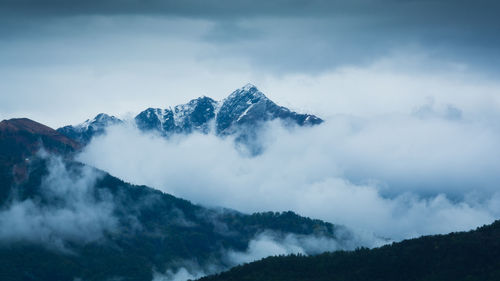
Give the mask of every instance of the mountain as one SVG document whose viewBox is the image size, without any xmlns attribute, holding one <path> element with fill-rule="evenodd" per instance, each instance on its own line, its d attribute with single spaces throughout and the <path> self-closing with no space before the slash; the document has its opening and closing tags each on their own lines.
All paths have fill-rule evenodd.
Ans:
<svg viewBox="0 0 500 281">
<path fill-rule="evenodd" d="M 28 165 L 30 158 L 38 152 L 42 147 L 49 152 L 60 155 L 67 155 L 75 151 L 81 147 L 79 143 L 59 133 L 55 130 L 44 125 L 26 118 L 4 120 L 0 122 L 0 203 L 4 201 L 8 195 L 9 191 L 8 187 L 17 181 L 20 181 L 26 178 Z"/>
<path fill-rule="evenodd" d="M 320 124 L 323 120 L 313 115 L 307 114 L 300 114 L 278 105 L 269 99 L 253 85 L 249 84 L 235 91 L 221 101 L 216 101 L 206 96 L 191 100 L 187 103 L 164 109 L 160 108 L 148 108 L 137 115 L 133 121 L 141 131 L 153 131 L 167 137 L 176 133 L 183 133 L 200 132 L 206 134 L 212 131 L 219 136 L 236 135 L 242 139 L 247 139 L 255 133 L 264 122 L 279 119 L 287 125 L 310 126 Z M 116 118 L 105 114 L 101 114 L 92 120 L 76 126 L 66 126 L 57 130 L 70 138 L 86 143 L 93 137 L 103 133 L 108 126 L 123 122 Z"/>
<path fill-rule="evenodd" d="M 167 136 L 173 133 L 189 133 L 193 131 L 198 131 L 204 133 L 208 133 L 210 130 L 209 123 L 216 115 L 216 110 L 218 103 L 209 97 L 201 97 L 190 101 L 186 104 L 176 106 L 172 109 L 149 108 L 135 116 L 135 123 L 137 124 L 138 128 L 144 131 L 149 131 L 153 130 L 159 132 L 163 135 Z"/>
<path fill-rule="evenodd" d="M 202 281 L 220 281 L 231 280 L 264 281 L 268 280 L 279 281 L 283 280 L 290 281 L 298 280 L 305 281 L 340 280 L 373 281 L 412 280 L 427 281 L 464 281 L 468 280 L 483 281 L 489 281 L 500 280 L 500 220 L 490 225 L 479 228 L 473 231 L 421 237 L 370 250 L 362 248 L 352 252 L 341 251 L 313 256 L 294 255 L 277 257 L 269 257 L 256 262 L 235 267 L 227 272 L 199 279 Z"/>
<path fill-rule="evenodd" d="M 216 117 L 216 122 L 217 134 L 231 134 L 236 130 L 244 126 L 254 126 L 260 122 L 268 121 L 276 119 L 279 119 L 290 124 L 294 124 L 302 126 L 320 124 L 323 120 L 313 115 L 295 113 L 284 107 L 279 106 L 270 100 L 252 84 L 248 84 L 243 87 L 233 92 L 225 99 L 221 103 L 220 109 Z"/>
<path fill-rule="evenodd" d="M 80 148 L 79 144 L 48 127 L 27 119 L 14 119 L 0 122 L 0 149 L 7 154 L 0 159 L 5 178 L 1 185 L 5 195 L 0 204 L 0 275 L 2 280 L 151 280 L 154 272 L 162 272 L 192 266 L 210 273 L 226 269 L 235 264 L 227 253 L 243 253 L 248 250 L 252 242 L 262 235 L 270 235 L 279 242 L 292 235 L 299 244 L 305 239 L 304 245 L 315 239 L 332 241 L 341 248 L 352 248 L 353 234 L 343 227 L 321 221 L 302 217 L 291 212 L 246 214 L 226 209 L 204 207 L 145 186 L 131 185 L 104 172 L 72 160 L 72 154 Z M 12 171 L 20 162 L 25 166 L 25 174 L 22 180 L 14 180 Z M 40 148 L 45 148 L 46 153 L 38 153 Z"/>
<path fill-rule="evenodd" d="M 22 232 L 6 235 L 7 230 L 0 232 L 0 275 L 3 280 L 89 280 L 151 280 L 153 271 L 164 272 L 168 269 L 174 270 L 184 266 L 184 261 L 207 270 L 226 269 L 233 265 L 225 256 L 228 251 L 245 251 L 249 246 L 250 241 L 261 233 L 270 232 L 283 236 L 290 234 L 309 237 L 327 237 L 348 244 L 351 239 L 343 228 L 319 221 L 301 217 L 293 213 L 258 213 L 249 215 L 230 210 L 206 208 L 144 186 L 133 186 L 102 172 L 87 194 L 91 198 L 75 201 L 64 198 L 65 193 L 55 196 L 41 184 L 48 175 L 47 160 L 41 160 L 30 168 L 31 172 L 29 181 L 16 186 L 17 201 L 2 206 L 4 214 L 0 214 L 0 226 L 6 215 L 16 214 L 21 207 L 35 203 L 37 212 L 44 214 L 41 218 L 33 213 L 34 220 L 43 220 L 43 225 L 27 223 L 32 220 L 28 217 L 16 224 L 28 224 L 34 236 L 47 231 L 45 224 L 50 225 L 51 220 L 61 220 L 62 224 L 67 213 L 76 213 L 71 217 L 80 218 L 78 212 L 86 215 L 79 223 L 72 222 L 59 228 L 52 226 L 50 235 L 40 241 Z M 100 226 L 103 222 L 112 221 L 96 238 L 94 232 L 87 238 L 71 232 L 74 226 L 85 234 L 92 227 Z M 77 163 L 66 162 L 65 167 L 73 177 L 81 177 L 89 168 Z M 109 208 L 113 209 L 105 218 L 92 221 L 95 214 L 86 216 L 88 207 L 105 214 Z"/>
<path fill-rule="evenodd" d="M 102 113 L 99 114 L 91 120 L 89 119 L 81 124 L 74 126 L 65 126 L 61 128 L 57 129 L 57 131 L 66 136 L 74 140 L 84 144 L 88 143 L 92 137 L 97 136 L 103 134 L 106 128 L 110 126 L 122 123 L 123 121 L 113 116 Z"/>
<path fill-rule="evenodd" d="M 0 122 L 0 163 L 16 163 L 31 155 L 38 150 L 42 145 L 47 151 L 63 154 L 78 149 L 81 144 L 59 133 L 55 130 L 51 128 L 39 123 L 26 118 L 4 120 Z"/>
</svg>

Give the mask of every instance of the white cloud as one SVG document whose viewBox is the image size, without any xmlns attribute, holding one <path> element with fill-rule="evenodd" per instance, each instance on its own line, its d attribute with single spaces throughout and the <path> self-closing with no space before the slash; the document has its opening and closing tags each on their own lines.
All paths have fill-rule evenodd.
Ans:
<svg viewBox="0 0 500 281">
<path fill-rule="evenodd" d="M 114 15 L 116 16 L 83 16 L 42 21 L 33 26 L 33 30 L 5 40 L 0 47 L 0 91 L 7 94 L 0 96 L 1 118 L 28 117 L 54 127 L 81 122 L 101 112 L 117 115 L 136 113 L 148 107 L 166 107 L 175 105 L 204 94 L 219 100 L 248 82 L 254 83 L 278 103 L 322 115 L 343 114 L 366 115 L 379 112 L 404 111 L 423 103 L 428 96 L 435 96 L 438 103 L 450 103 L 462 109 L 466 115 L 470 107 L 483 106 L 498 110 L 498 81 L 481 77 L 465 63 L 437 56 L 429 46 L 408 46 L 402 42 L 391 48 L 384 47 L 369 55 L 364 44 L 358 44 L 354 53 L 351 44 L 346 44 L 335 35 L 351 37 L 351 32 L 344 30 L 343 19 L 332 19 L 335 24 L 325 29 L 323 20 L 296 21 L 283 19 L 278 21 L 261 19 L 246 20 L 237 23 L 221 22 L 205 19 Z M 229 27 L 230 37 L 243 37 L 244 41 L 225 38 L 213 41 L 208 38 L 222 26 Z M 367 55 L 371 59 L 358 61 L 359 56 Z M 312 40 L 296 40 L 298 35 Z M 490 101 L 478 98 L 490 95 Z"/>
<path fill-rule="evenodd" d="M 364 67 L 350 66 L 339 67 L 334 71 L 325 72 L 317 75 L 293 74 L 279 77 L 273 76 L 265 76 L 256 81 L 262 90 L 280 103 L 291 108 L 314 113 L 324 117 L 329 117 L 342 114 L 368 118 L 376 116 L 394 114 L 405 114 L 433 101 L 436 110 L 440 111 L 449 104 L 461 110 L 464 118 L 492 121 L 494 116 L 498 117 L 500 106 L 500 84 L 495 79 L 490 79 L 470 70 L 441 63 L 439 69 L 427 69 L 428 65 L 434 63 L 423 53 L 413 53 L 408 50 L 401 53 L 379 58 L 374 63 Z"/>
<path fill-rule="evenodd" d="M 166 274 L 161 274 L 157 272 L 154 272 L 153 277 L 153 281 L 176 281 L 195 280 L 207 275 L 207 274 L 202 271 L 197 271 L 193 272 L 184 267 L 182 267 L 177 270 L 167 270 Z"/>
<path fill-rule="evenodd" d="M 342 228 L 336 229 L 336 238 L 316 235 L 304 235 L 288 233 L 287 234 L 268 231 L 261 232 L 257 234 L 250 240 L 246 249 L 242 251 L 231 249 L 220 249 L 222 256 L 222 260 L 202 267 L 197 262 L 190 260 L 183 260 L 174 263 L 175 267 L 169 269 L 163 274 L 153 270 L 153 281 L 172 281 L 194 279 L 227 270 L 231 267 L 241 264 L 250 262 L 271 256 L 294 254 L 312 255 L 322 253 L 326 251 L 345 250 L 352 250 L 360 246 L 367 247 L 379 246 L 391 242 L 370 236 L 366 237 L 356 235 Z M 227 266 L 219 266 L 222 262 Z"/>
<path fill-rule="evenodd" d="M 261 259 L 270 256 L 294 254 L 302 254 L 307 255 L 318 254 L 326 251 L 345 250 L 352 250 L 356 247 L 361 245 L 366 246 L 366 241 L 355 241 L 353 236 L 351 241 L 344 241 L 340 242 L 334 239 L 322 236 L 288 234 L 284 236 L 269 232 L 265 232 L 259 234 L 249 242 L 248 247 L 245 251 L 239 251 L 229 250 L 226 254 L 226 258 L 230 264 L 235 265 L 246 263 Z M 378 242 L 369 246 L 380 245 L 381 241 L 377 241 Z M 353 245 L 347 245 L 352 241 Z"/>
<path fill-rule="evenodd" d="M 22 201 L 16 200 L 5 206 L 0 212 L 0 242 L 27 241 L 37 242 L 61 250 L 66 250 L 66 241 L 84 243 L 97 240 L 103 237 L 104 231 L 114 231 L 117 225 L 117 219 L 113 216 L 114 204 L 109 194 L 101 193 L 102 200 L 96 200 L 94 196 L 94 186 L 97 180 L 101 177 L 102 173 L 88 167 L 79 167 L 77 172 L 69 170 L 60 158 L 48 157 L 48 174 L 43 179 L 40 187 L 42 194 L 41 198 L 26 199 Z M 42 202 L 48 200 L 48 205 Z"/>
<path fill-rule="evenodd" d="M 221 139 L 213 135 L 199 135 L 179 136 L 166 140 L 157 136 L 144 134 L 131 127 L 114 127 L 104 136 L 95 139 L 80 156 L 81 160 L 134 183 L 145 184 L 202 204 L 228 207 L 247 212 L 292 210 L 304 215 L 346 225 L 360 230 L 371 231 L 380 236 L 400 239 L 420 235 L 470 229 L 499 217 L 497 188 L 500 181 L 496 172 L 500 167 L 496 160 L 499 156 L 500 133 L 494 128 L 477 121 L 451 120 L 444 118 L 416 118 L 409 113 L 366 119 L 343 116 L 329 119 L 323 125 L 310 128 L 283 129 L 278 123 L 271 123 L 261 138 L 265 146 L 265 153 L 256 157 L 246 157 L 235 149 L 231 138 Z"/>
</svg>

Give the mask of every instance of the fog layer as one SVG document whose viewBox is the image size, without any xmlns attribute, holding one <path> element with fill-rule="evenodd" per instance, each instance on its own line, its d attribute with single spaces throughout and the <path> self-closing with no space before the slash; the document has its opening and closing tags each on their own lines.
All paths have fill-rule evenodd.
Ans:
<svg viewBox="0 0 500 281">
<path fill-rule="evenodd" d="M 50 156 L 46 156 L 48 163 L 48 173 L 42 180 L 41 187 L 41 197 L 19 200 L 14 199 L 0 210 L 0 242 L 10 243 L 20 241 L 28 241 L 36 243 L 41 243 L 50 248 L 66 251 L 66 242 L 79 243 L 85 243 L 101 239 L 106 231 L 115 231 L 117 226 L 117 218 L 113 215 L 114 205 L 113 198 L 108 194 L 101 193 L 102 200 L 96 201 L 94 186 L 96 181 L 102 176 L 102 172 L 97 171 L 88 167 L 80 167 L 77 171 L 68 169 L 60 158 Z"/>
<path fill-rule="evenodd" d="M 166 139 L 150 134 L 143 134 L 132 126 L 114 127 L 104 136 L 95 139 L 78 158 L 84 162 L 105 170 L 128 181 L 148 185 L 201 204 L 223 206 L 246 212 L 292 210 L 304 215 L 346 225 L 361 230 L 396 239 L 468 229 L 490 222 L 500 215 L 500 195 L 497 191 L 500 165 L 495 159 L 499 158 L 500 133 L 495 126 L 475 120 L 463 120 L 460 109 L 449 106 L 442 111 L 425 105 L 407 114 L 389 114 L 366 118 L 342 115 L 327 119 L 325 123 L 317 127 L 286 129 L 278 122 L 269 123 L 259 137 L 265 148 L 264 153 L 256 157 L 247 157 L 236 148 L 231 138 L 222 139 L 213 135 L 194 134 Z"/>
</svg>

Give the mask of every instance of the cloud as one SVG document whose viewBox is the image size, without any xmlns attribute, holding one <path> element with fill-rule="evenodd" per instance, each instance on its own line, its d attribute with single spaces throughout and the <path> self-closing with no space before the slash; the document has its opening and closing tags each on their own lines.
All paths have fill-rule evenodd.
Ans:
<svg viewBox="0 0 500 281">
<path fill-rule="evenodd" d="M 494 82 L 498 74 L 500 42 L 497 35 L 500 22 L 497 18 L 498 4 L 494 1 L 408 1 L 379 0 L 337 1 L 227 1 L 223 0 L 199 1 L 63 1 L 3 0 L 0 19 L 0 92 L 7 94 L 0 96 L 0 118 L 28 117 L 54 127 L 77 123 L 103 112 L 116 115 L 138 112 L 148 107 L 164 107 L 186 102 L 190 98 L 205 94 L 217 99 L 225 97 L 233 90 L 249 82 L 259 85 L 269 94 L 282 97 L 278 102 L 299 100 L 306 95 L 319 106 L 310 109 L 317 113 L 329 102 L 312 88 L 324 88 L 333 72 L 351 67 L 366 68 L 381 61 L 398 57 L 394 73 L 417 71 L 427 74 L 438 69 L 440 74 L 465 70 L 464 80 L 475 80 L 473 76 L 489 76 Z M 290 87 L 298 80 L 310 83 L 310 88 Z M 373 81 L 359 81 L 364 91 L 370 91 Z M 418 61 L 418 65 L 408 65 L 404 60 Z M 292 106 L 306 106 L 296 102 Z M 343 99 L 351 94 L 345 93 Z"/>
<path fill-rule="evenodd" d="M 259 234 L 249 242 L 248 247 L 245 251 L 238 251 L 230 250 L 226 252 L 226 258 L 229 264 L 233 266 L 258 260 L 270 256 L 285 255 L 294 254 L 313 255 L 322 253 L 326 251 L 347 250 L 353 250 L 358 247 L 365 246 L 371 247 L 378 246 L 388 242 L 381 239 L 377 241 L 373 240 L 369 242 L 358 240 L 360 238 L 350 237 L 349 239 L 341 241 L 323 236 L 305 235 L 289 234 L 281 235 L 271 232 L 264 232 Z"/>
<path fill-rule="evenodd" d="M 221 266 L 221 260 L 214 260 L 206 262 L 201 266 L 196 258 L 189 260 L 184 259 L 182 260 L 170 261 L 170 267 L 163 273 L 158 272 L 157 270 L 153 270 L 153 281 L 176 281 L 195 280 L 207 275 L 218 273 L 229 269 L 229 267 Z M 225 249 L 219 249 L 222 251 L 226 251 Z"/>
<path fill-rule="evenodd" d="M 323 88 L 333 72 L 351 67 L 365 68 L 384 60 L 398 58 L 394 73 L 417 71 L 424 73 L 440 70 L 440 74 L 465 70 L 464 79 L 474 79 L 473 75 L 497 77 L 499 59 L 498 22 L 496 18 L 497 3 L 471 3 L 467 1 L 320 1 L 292 1 L 285 4 L 281 1 L 242 2 L 238 1 L 190 1 L 181 3 L 166 1 L 128 1 L 124 2 L 108 1 L 77 1 L 71 5 L 61 1 L 6 1 L 6 15 L 0 18 L 0 62 L 0 92 L 9 93 L 0 97 L 0 111 L 3 118 L 26 116 L 55 127 L 80 122 L 101 112 L 116 114 L 136 113 L 148 107 L 164 107 L 186 102 L 190 98 L 205 94 L 217 99 L 225 97 L 233 90 L 249 82 L 259 85 L 270 95 L 286 96 L 277 102 L 297 100 L 306 95 L 322 107 L 328 102 L 311 88 Z M 310 89 L 296 88 L 287 85 L 303 79 L 311 83 Z M 411 66 L 403 60 L 418 61 Z M 374 82 L 360 81 L 362 86 Z M 287 92 L 277 92 L 281 88 L 287 88 Z M 294 106 L 305 106 L 295 101 Z M 370 91 L 371 85 L 362 90 Z"/>
<path fill-rule="evenodd" d="M 312 14 L 321 15 L 341 14 L 344 9 L 347 13 L 362 12 L 369 12 L 371 8 L 382 9 L 381 4 L 398 7 L 412 6 L 416 8 L 427 8 L 434 7 L 436 13 L 440 12 L 442 8 L 450 6 L 449 1 L 435 1 L 431 4 L 425 1 L 418 3 L 412 3 L 412 1 L 367 1 L 363 0 L 351 1 L 329 1 L 313 0 L 306 3 L 298 0 L 253 1 L 255 2 L 244 1 L 236 2 L 228 0 L 212 0 L 206 1 L 188 0 L 181 3 L 171 0 L 163 1 L 155 0 L 144 3 L 140 1 L 133 1 L 123 2 L 115 0 L 98 1 L 94 0 L 85 2 L 75 1 L 70 5 L 63 1 L 55 0 L 49 0 L 42 3 L 32 0 L 22 0 L 18 1 L 4 0 L 5 8 L 22 12 L 30 12 L 51 15 L 56 15 L 49 12 L 57 12 L 61 15 L 102 13 L 107 14 L 121 13 L 136 14 L 160 14 L 205 16 L 230 14 L 227 16 L 246 16 L 266 14 L 277 15 L 308 15 Z M 463 7 L 468 5 L 467 1 L 455 1 L 451 12 L 462 11 Z M 474 6 L 474 10 L 484 9 L 480 4 L 490 3 L 495 5 L 495 1 L 478 1 L 478 5 Z M 427 15 L 428 18 L 436 15 Z"/>
<path fill-rule="evenodd" d="M 442 118 L 450 120 L 460 120 L 462 117 L 462 110 L 461 110 L 453 105 L 449 104 L 445 105 L 445 106 L 438 109 L 435 108 L 434 101 L 433 99 L 428 99 L 428 102 L 414 110 L 413 115 L 419 118 Z"/>
<path fill-rule="evenodd" d="M 271 231 L 266 231 L 256 234 L 248 243 L 247 249 L 242 251 L 231 249 L 220 249 L 222 256 L 221 260 L 213 263 L 209 263 L 204 266 L 200 266 L 197 262 L 190 260 L 185 260 L 177 262 L 163 274 L 153 270 L 153 281 L 175 281 L 180 280 L 197 279 L 207 275 L 214 274 L 227 270 L 231 267 L 245 263 L 255 261 L 270 256 L 294 254 L 312 255 L 322 253 L 326 251 L 347 250 L 353 250 L 359 247 L 372 247 L 379 246 L 391 242 L 389 241 L 374 237 L 362 236 L 356 235 L 345 229 L 339 228 L 335 231 L 336 238 L 316 235 L 302 235 L 290 233 L 278 233 Z M 221 266 L 221 261 L 224 266 Z"/>
<path fill-rule="evenodd" d="M 448 103 L 462 111 L 462 117 L 467 117 L 472 109 L 476 113 L 485 112 L 484 119 L 495 120 L 498 116 L 498 82 L 482 72 L 476 72 L 465 62 L 458 60 L 446 62 L 432 57 L 427 50 L 404 49 L 384 56 L 377 56 L 374 62 L 366 66 L 341 66 L 318 73 L 313 71 L 277 73 L 266 68 L 265 64 L 256 63 L 254 67 L 245 56 L 232 56 L 228 46 L 220 46 L 198 40 L 214 26 L 212 22 L 191 20 L 153 19 L 100 18 L 90 22 L 76 18 L 69 24 L 52 23 L 38 41 L 8 39 L 0 48 L 0 60 L 6 62 L 0 66 L 0 76 L 6 83 L 0 83 L 0 91 L 10 94 L 0 96 L 1 118 L 10 118 L 24 116 L 57 128 L 69 124 L 77 124 L 102 112 L 114 115 L 136 114 L 149 107 L 166 107 L 184 103 L 203 94 L 219 100 L 248 82 L 252 82 L 278 104 L 327 117 L 336 114 L 345 114 L 366 116 L 373 113 L 408 112 L 426 103 L 428 97 L 435 97 L 436 108 Z M 81 35 L 75 36 L 72 25 L 85 29 Z M 65 36 L 56 36 L 49 31 L 58 27 Z M 256 49 L 271 49 L 267 43 L 263 43 Z M 138 36 L 129 36 L 129 29 L 138 31 Z M 308 60 L 299 54 L 291 53 L 291 57 Z M 260 44 L 252 40 L 244 45 Z M 279 63 L 268 61 L 273 65 L 287 65 Z M 186 32 L 175 32 L 181 28 Z M 314 51 L 316 55 L 322 52 Z"/>
<path fill-rule="evenodd" d="M 117 220 L 113 215 L 114 206 L 111 195 L 101 192 L 100 196 L 104 199 L 99 201 L 94 197 L 97 191 L 93 189 L 97 180 L 102 176 L 102 172 L 88 167 L 80 167 L 73 170 L 67 167 L 60 158 L 52 156 L 45 156 L 48 163 L 48 173 L 42 180 L 40 188 L 40 198 L 33 198 L 22 200 L 14 200 L 0 210 L 0 242 L 9 243 L 20 241 L 27 241 L 44 244 L 50 248 L 66 251 L 66 242 L 79 243 L 85 243 L 101 239 L 106 231 L 114 231 L 117 225 Z"/>
<path fill-rule="evenodd" d="M 207 274 L 202 271 L 197 271 L 193 272 L 183 267 L 181 267 L 181 268 L 175 271 L 171 270 L 167 270 L 166 274 L 161 274 L 157 272 L 154 272 L 153 277 L 153 281 L 176 281 L 195 280 L 207 275 Z"/>
<path fill-rule="evenodd" d="M 272 1 L 157 1 L 69 1 L 50 0 L 42 2 L 30 0 L 12 1 L 6 0 L 2 5 L 4 28 L 0 28 L 0 34 L 17 37 L 31 33 L 48 22 L 64 23 L 51 28 L 51 35 L 58 34 L 65 35 L 64 26 L 73 25 L 69 30 L 80 30 L 75 34 L 84 37 L 97 31 L 85 29 L 89 22 L 99 22 L 105 29 L 110 22 L 98 20 L 103 18 L 113 20 L 121 17 L 125 19 L 117 30 L 138 36 L 150 30 L 141 25 L 152 18 L 198 21 L 213 22 L 213 29 L 197 39 L 200 44 L 207 38 L 218 50 L 216 56 L 232 56 L 249 60 L 253 65 L 283 72 L 323 71 L 339 65 L 367 63 L 396 49 L 408 46 L 421 46 L 432 51 L 436 59 L 445 60 L 458 58 L 476 65 L 487 66 L 493 72 L 498 61 L 491 54 L 497 53 L 500 42 L 495 36 L 499 26 L 495 11 L 499 10 L 499 4 L 494 1 L 486 0 L 477 1 L 472 4 L 468 1 L 395 1 L 391 0 L 325 1 L 315 0 L 306 2 L 297 0 L 291 1 L 278 0 Z M 184 34 L 192 31 L 188 25 L 179 27 L 176 33 Z M 164 21 L 160 26 L 166 30 L 158 39 L 171 33 Z M 76 25 L 73 20 L 87 19 L 87 24 Z M 242 42 L 234 39 L 243 37 L 251 39 Z"/>
<path fill-rule="evenodd" d="M 134 183 L 146 184 L 172 194 L 207 205 L 228 207 L 247 212 L 292 210 L 304 215 L 342 224 L 396 240 L 420 235 L 470 229 L 499 217 L 498 209 L 493 207 L 498 203 L 499 166 L 498 159 L 500 132 L 494 123 L 484 123 L 479 119 L 453 119 L 438 114 L 432 118 L 418 118 L 410 112 L 404 113 L 379 114 L 369 118 L 342 115 L 329 118 L 323 125 L 310 128 L 285 129 L 278 123 L 273 123 L 259 136 L 266 152 L 256 157 L 246 157 L 236 149 L 231 138 L 222 139 L 212 135 L 193 134 L 188 136 L 181 135 L 167 140 L 153 135 L 143 134 L 132 127 L 114 127 L 104 136 L 95 139 L 78 158 L 83 161 Z"/>
</svg>

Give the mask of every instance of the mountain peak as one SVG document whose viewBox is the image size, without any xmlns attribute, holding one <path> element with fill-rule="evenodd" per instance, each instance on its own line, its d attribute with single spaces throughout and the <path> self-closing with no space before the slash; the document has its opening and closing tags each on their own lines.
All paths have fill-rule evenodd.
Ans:
<svg viewBox="0 0 500 281">
<path fill-rule="evenodd" d="M 257 87 L 254 85 L 250 83 L 248 83 L 241 88 L 241 89 L 245 91 L 249 91 L 254 88 L 258 91 Z"/>
<path fill-rule="evenodd" d="M 34 154 L 42 147 L 49 151 L 57 152 L 61 154 L 76 150 L 81 147 L 79 143 L 67 137 L 53 129 L 40 123 L 34 121 L 27 118 L 16 118 L 18 119 L 3 120 L 0 124 L 0 165 L 3 164 L 13 165 L 17 163 L 22 162 L 24 158 L 29 157 Z"/>
<path fill-rule="evenodd" d="M 139 113 L 133 120 L 141 131 L 158 131 L 161 135 L 166 136 L 177 133 L 189 133 L 195 131 L 207 133 L 214 129 L 215 134 L 220 135 L 236 134 L 244 130 L 251 131 L 257 130 L 263 122 L 279 119 L 288 124 L 295 124 L 300 126 L 321 124 L 322 120 L 314 115 L 300 114 L 278 105 L 264 95 L 255 85 L 249 83 L 234 91 L 222 101 L 216 101 L 209 97 L 203 96 L 191 100 L 187 103 L 163 109 L 157 108 L 149 108 Z M 93 136 L 103 133 L 107 126 L 123 122 L 115 117 L 102 113 L 94 118 L 76 126 L 67 126 L 57 130 L 69 137 L 87 144 Z"/>
<path fill-rule="evenodd" d="M 232 92 L 224 101 L 224 102 L 236 100 L 238 101 L 238 103 L 242 102 L 246 103 L 251 104 L 255 103 L 261 100 L 268 100 L 268 98 L 260 91 L 258 89 L 255 85 L 249 83 L 244 86 Z"/>
<path fill-rule="evenodd" d="M 0 124 L 0 131 L 5 132 L 14 132 L 25 131 L 30 133 L 43 134 L 53 134 L 55 131 L 49 127 L 27 118 L 13 118 L 15 119 L 3 120 Z"/>
<path fill-rule="evenodd" d="M 93 119 L 98 122 L 110 120 L 116 119 L 116 117 L 108 115 L 109 114 L 102 113 L 100 113 Z"/>
<path fill-rule="evenodd" d="M 119 122 L 119 119 L 114 116 L 109 115 L 104 113 L 100 113 L 94 117 L 90 122 L 90 124 L 99 124 L 106 123 L 104 124 L 110 123 L 114 123 Z"/>
<path fill-rule="evenodd" d="M 88 119 L 84 122 L 80 124 L 73 126 L 70 125 L 57 129 L 57 131 L 70 138 L 76 140 L 81 143 L 85 144 L 89 142 L 91 138 L 97 135 L 104 133 L 105 129 L 109 126 L 122 123 L 123 121 L 114 116 L 109 115 L 104 113 L 100 113 L 92 119 Z"/>
<path fill-rule="evenodd" d="M 216 102 L 215 100 L 211 98 L 204 95 L 197 98 L 191 100 L 187 103 L 185 104 L 181 104 L 174 107 L 175 108 L 187 107 L 191 107 L 196 106 L 201 103 L 210 103 L 215 104 Z"/>
</svg>

